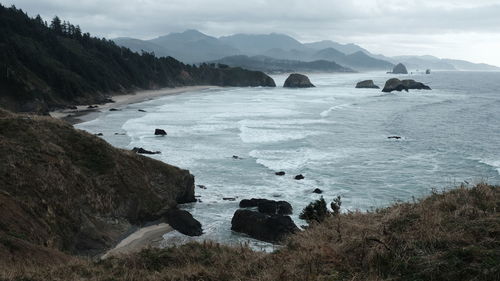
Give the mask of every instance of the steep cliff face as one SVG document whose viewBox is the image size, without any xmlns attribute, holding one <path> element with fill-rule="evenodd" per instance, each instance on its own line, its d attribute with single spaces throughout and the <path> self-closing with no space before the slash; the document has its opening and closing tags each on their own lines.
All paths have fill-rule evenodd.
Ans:
<svg viewBox="0 0 500 281">
<path fill-rule="evenodd" d="M 134 153 L 117 149 L 95 136 L 74 129 L 64 122 L 50 118 L 16 115 L 0 110 L 0 193 L 0 236 L 16 237 L 40 246 L 46 246 L 75 254 L 94 254 L 110 246 L 132 226 L 159 219 L 167 209 L 173 207 L 177 204 L 194 201 L 194 178 L 189 172 Z"/>
</svg>

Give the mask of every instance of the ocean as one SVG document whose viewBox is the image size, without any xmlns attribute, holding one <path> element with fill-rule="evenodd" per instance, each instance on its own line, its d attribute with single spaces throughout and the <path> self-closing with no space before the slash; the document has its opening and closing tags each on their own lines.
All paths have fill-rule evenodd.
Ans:
<svg viewBox="0 0 500 281">
<path fill-rule="evenodd" d="M 196 185 L 204 185 L 206 189 L 196 187 L 199 202 L 181 206 L 202 223 L 205 234 L 197 238 L 189 238 L 175 231 L 165 235 L 165 244 L 183 243 L 189 240 L 212 240 L 229 244 L 248 243 L 255 248 L 268 249 L 274 246 L 231 231 L 231 219 L 242 198 L 264 198 L 289 201 L 294 209 L 293 218 L 298 226 L 306 223 L 298 218 L 302 209 L 310 202 L 322 196 L 328 201 L 339 195 L 342 199 L 342 211 L 372 210 L 390 205 L 395 202 L 416 200 L 429 194 L 433 190 L 442 190 L 462 184 L 470 185 L 483 181 L 493 184 L 500 184 L 500 72 L 435 72 L 431 74 L 393 75 L 381 73 L 327 74 L 309 74 L 309 79 L 318 87 L 306 89 L 282 89 L 286 75 L 273 76 L 278 88 L 220 88 L 168 96 L 141 103 L 128 105 L 121 111 L 103 112 L 97 119 L 74 126 L 92 133 L 103 133 L 103 138 L 114 146 L 127 149 L 140 147 L 162 153 L 151 157 L 188 170 L 195 175 Z M 355 84 L 361 80 L 372 79 L 382 88 L 387 79 L 393 77 L 414 79 L 430 86 L 432 91 L 411 90 L 407 92 L 382 93 L 379 89 L 354 89 Z M 153 136 L 155 127 L 165 129 L 169 134 L 165 137 Z M 296 174 L 304 174 L 305 180 L 294 180 Z M 321 195 L 312 192 L 316 187 L 324 191 Z M 286 171 L 286 176 L 275 176 L 277 171 Z M 388 139 L 389 136 L 401 136 L 401 139 Z M 235 197 L 235 201 L 222 200 Z"/>
</svg>

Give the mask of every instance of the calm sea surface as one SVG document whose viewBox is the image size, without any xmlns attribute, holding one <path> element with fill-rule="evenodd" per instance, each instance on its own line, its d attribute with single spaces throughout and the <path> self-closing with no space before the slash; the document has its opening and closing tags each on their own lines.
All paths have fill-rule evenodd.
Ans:
<svg viewBox="0 0 500 281">
<path fill-rule="evenodd" d="M 317 187 L 324 191 L 323 196 L 328 200 L 341 194 L 344 210 L 366 210 L 386 206 L 393 202 L 426 196 L 433 189 L 449 188 L 464 182 L 472 184 L 482 181 L 500 185 L 500 72 L 434 72 L 430 75 L 407 75 L 399 78 L 411 78 L 429 85 L 433 90 L 386 94 L 376 89 L 354 89 L 356 82 L 372 78 L 381 88 L 390 75 L 381 73 L 335 74 L 312 74 L 308 77 L 318 87 L 309 89 L 257 88 L 233 88 L 208 90 L 165 97 L 143 103 L 130 105 L 121 111 L 103 113 L 98 119 L 75 126 L 93 133 L 104 133 L 103 138 L 115 146 L 130 149 L 136 146 L 163 153 L 151 157 L 189 170 L 195 175 L 196 185 L 205 185 L 207 189 L 195 188 L 201 202 L 183 206 L 202 222 L 206 234 L 197 239 L 210 239 L 228 243 L 250 242 L 257 247 L 267 245 L 230 231 L 230 222 L 240 199 L 256 197 L 290 201 L 294 208 L 293 217 L 299 225 L 305 223 L 298 219 L 298 214 L 311 201 L 320 197 L 311 191 Z M 175 231 L 164 236 L 169 243 L 186 241 L 186 237 Z M 168 137 L 154 137 L 154 128 L 164 128 L 168 133 Z M 287 76 L 274 76 L 277 85 L 281 86 Z M 306 179 L 299 181 L 292 179 L 296 174 L 303 174 Z M 387 139 L 392 135 L 402 136 L 401 140 Z M 286 175 L 281 177 L 274 175 L 278 171 L 285 171 Z M 236 201 L 225 201 L 222 197 L 235 197 Z M 232 159 L 235 154 L 241 159 Z"/>
</svg>

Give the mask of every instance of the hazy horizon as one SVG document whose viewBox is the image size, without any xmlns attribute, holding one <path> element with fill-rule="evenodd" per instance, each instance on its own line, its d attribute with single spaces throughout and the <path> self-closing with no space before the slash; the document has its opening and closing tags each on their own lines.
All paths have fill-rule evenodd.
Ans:
<svg viewBox="0 0 500 281">
<path fill-rule="evenodd" d="M 181 32 L 188 29 L 194 29 L 211 36 L 218 37 L 240 33 L 251 34 L 263 34 L 276 33 L 288 35 L 303 43 L 328 40 L 344 44 L 354 43 L 373 53 L 388 56 L 415 55 L 431 55 L 440 58 L 458 59 L 500 66 L 500 17 L 500 0 L 486 0 L 478 3 L 462 0 L 415 0 L 411 1 L 393 0 L 384 1 L 372 0 L 357 0 L 346 3 L 338 1 L 313 0 L 306 3 L 293 0 L 279 3 L 266 0 L 251 2 L 230 2 L 219 0 L 202 1 L 198 0 L 187 1 L 131 0 L 124 1 L 112 0 L 83 0 L 76 2 L 69 2 L 61 0 L 2 0 L 0 3 L 7 6 L 13 5 L 25 11 L 31 16 L 41 15 L 44 19 L 49 20 L 56 15 L 62 19 L 67 20 L 96 36 L 109 38 L 126 37 L 141 39 L 149 39 L 175 32 Z"/>
</svg>

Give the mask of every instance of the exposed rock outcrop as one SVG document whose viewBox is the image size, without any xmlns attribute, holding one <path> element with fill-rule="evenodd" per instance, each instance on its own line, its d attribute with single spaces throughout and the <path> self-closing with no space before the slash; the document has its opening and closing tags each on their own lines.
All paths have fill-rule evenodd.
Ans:
<svg viewBox="0 0 500 281">
<path fill-rule="evenodd" d="M 397 78 L 392 78 L 387 81 L 382 91 L 383 92 L 402 91 L 404 90 L 408 92 L 409 89 L 416 89 L 431 90 L 431 88 L 423 83 L 417 82 L 414 80 L 409 79 L 405 80 L 400 80 Z"/>
<path fill-rule="evenodd" d="M 140 154 L 159 154 L 162 152 L 158 151 L 150 151 L 142 148 L 136 147 L 135 147 L 131 150 L 134 152 Z"/>
<path fill-rule="evenodd" d="M 193 218 L 193 216 L 188 212 L 184 210 L 176 209 L 171 209 L 166 212 L 165 217 L 170 226 L 181 233 L 190 236 L 199 236 L 203 234 L 202 226 L 200 222 Z"/>
<path fill-rule="evenodd" d="M 277 215 L 268 215 L 255 211 L 244 209 L 240 209 L 235 212 L 231 222 L 233 231 L 241 232 L 247 234 L 256 239 L 271 242 L 278 242 L 283 240 L 288 235 L 295 233 L 298 229 L 294 222 L 289 216 Z"/>
<path fill-rule="evenodd" d="M 167 132 L 165 130 L 161 129 L 155 129 L 154 135 L 155 133 L 155 135 L 159 135 L 163 136 L 167 135 Z"/>
<path fill-rule="evenodd" d="M 290 74 L 289 76 L 284 83 L 283 87 L 290 88 L 306 88 L 315 87 L 311 82 L 307 76 L 301 74 L 293 73 L 295 74 Z"/>
<path fill-rule="evenodd" d="M 380 87 L 374 84 L 373 80 L 365 80 L 357 83 L 355 88 L 374 88 L 379 89 Z"/>
<path fill-rule="evenodd" d="M 270 214 L 277 214 L 284 215 L 291 214 L 293 210 L 291 204 L 285 201 L 277 201 L 265 199 L 257 198 L 250 199 L 245 199 L 241 200 L 239 204 L 240 208 L 250 208 L 257 207 L 259 212 Z"/>
<path fill-rule="evenodd" d="M 316 187 L 313 191 L 313 193 L 320 194 L 324 193 L 323 192 L 321 189 L 317 188 Z"/>
<path fill-rule="evenodd" d="M 408 74 L 407 68 L 402 63 L 398 63 L 393 69 L 392 73 L 395 74 Z"/>
<path fill-rule="evenodd" d="M 0 234 L 14 233 L 33 245 L 44 246 L 76 254 L 96 254 L 111 246 L 134 225 L 139 226 L 147 222 L 160 219 L 166 209 L 175 207 L 179 203 L 194 202 L 194 178 L 187 170 L 183 170 L 132 152 L 114 148 L 103 140 L 90 134 L 73 128 L 70 124 L 51 118 L 40 117 L 34 118 L 12 114 L 2 114 L 0 120 L 0 192 Z"/>
<path fill-rule="evenodd" d="M 298 174 L 300 175 L 297 175 L 293 178 L 296 180 L 301 180 L 305 178 L 302 174 Z"/>
</svg>

